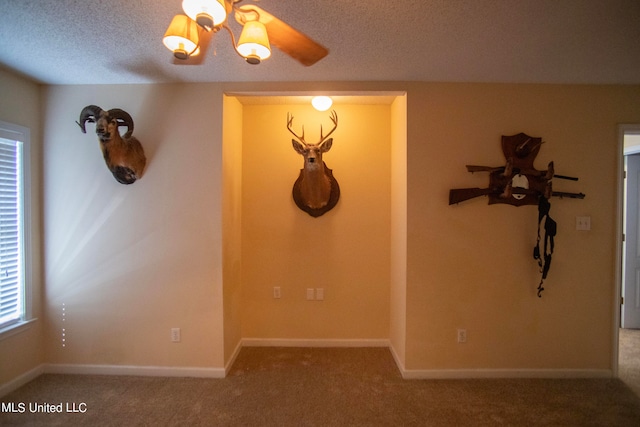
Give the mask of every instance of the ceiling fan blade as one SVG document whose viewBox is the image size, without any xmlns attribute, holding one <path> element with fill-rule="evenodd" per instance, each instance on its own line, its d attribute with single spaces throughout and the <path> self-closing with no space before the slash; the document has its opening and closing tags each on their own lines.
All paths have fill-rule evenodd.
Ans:
<svg viewBox="0 0 640 427">
<path fill-rule="evenodd" d="M 214 35 L 214 31 L 207 31 L 199 27 L 198 28 L 199 45 L 200 51 L 198 55 L 193 55 L 186 59 L 178 59 L 174 57 L 172 59 L 172 63 L 176 65 L 201 65 L 205 60 L 208 50 L 210 44 Z"/>
<path fill-rule="evenodd" d="M 306 66 L 311 66 L 323 58 L 329 53 L 328 49 L 318 43 L 306 35 L 295 29 L 279 19 L 255 5 L 243 5 L 238 8 L 241 13 L 236 13 L 236 20 L 242 25 L 246 20 L 255 19 L 250 16 L 257 12 L 260 21 L 266 27 L 270 43 L 274 45 L 282 51 Z"/>
</svg>

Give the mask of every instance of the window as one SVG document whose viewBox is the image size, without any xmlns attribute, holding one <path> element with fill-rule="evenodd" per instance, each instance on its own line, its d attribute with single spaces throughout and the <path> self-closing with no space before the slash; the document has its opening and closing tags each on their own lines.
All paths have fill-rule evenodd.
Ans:
<svg viewBox="0 0 640 427">
<path fill-rule="evenodd" d="M 28 246 L 30 234 L 29 229 L 30 220 L 29 203 L 30 199 L 29 184 L 29 144 L 30 140 L 29 129 L 0 121 L 0 333 L 30 320 L 30 251 Z"/>
</svg>

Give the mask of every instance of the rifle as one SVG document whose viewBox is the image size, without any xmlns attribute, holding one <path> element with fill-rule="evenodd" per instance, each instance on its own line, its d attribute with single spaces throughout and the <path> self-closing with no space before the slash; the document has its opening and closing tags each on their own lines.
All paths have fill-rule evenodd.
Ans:
<svg viewBox="0 0 640 427">
<path fill-rule="evenodd" d="M 503 193 L 504 189 L 492 188 L 465 188 L 463 189 L 451 189 L 449 195 L 449 205 L 455 204 L 474 198 L 486 195 L 499 195 Z M 551 196 L 563 198 L 565 197 L 579 199 L 584 199 L 585 194 L 581 193 L 576 193 L 552 191 Z M 535 191 L 519 188 L 512 188 L 512 194 L 542 194 Z"/>
<path fill-rule="evenodd" d="M 505 168 L 504 166 L 498 167 L 493 167 L 473 165 L 466 165 L 467 170 L 472 173 L 477 172 L 487 172 L 491 173 L 496 172 L 504 172 Z M 516 172 L 532 175 L 539 175 L 541 176 L 546 174 L 546 171 L 540 171 L 518 170 L 517 168 L 513 170 Z M 573 177 L 562 175 L 553 174 L 553 178 L 575 181 L 579 181 L 577 177 Z"/>
</svg>

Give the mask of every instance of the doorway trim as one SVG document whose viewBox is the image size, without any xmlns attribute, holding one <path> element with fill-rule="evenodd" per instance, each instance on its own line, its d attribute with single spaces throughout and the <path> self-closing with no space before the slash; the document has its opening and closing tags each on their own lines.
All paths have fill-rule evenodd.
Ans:
<svg viewBox="0 0 640 427">
<path fill-rule="evenodd" d="M 622 280 L 623 275 L 622 266 L 622 262 L 624 254 L 623 249 L 623 231 L 624 187 L 624 142 L 625 134 L 640 134 L 640 124 L 618 124 L 617 160 L 616 181 L 617 179 L 616 216 L 616 257 L 615 286 L 613 304 L 613 308 L 612 353 L 612 361 L 611 365 L 613 377 L 618 377 L 619 371 L 619 330 L 621 322 L 621 310 Z"/>
</svg>

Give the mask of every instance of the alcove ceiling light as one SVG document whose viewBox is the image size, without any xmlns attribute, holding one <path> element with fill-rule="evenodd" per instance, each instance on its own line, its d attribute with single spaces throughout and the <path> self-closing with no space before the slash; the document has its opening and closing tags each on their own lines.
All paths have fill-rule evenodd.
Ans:
<svg viewBox="0 0 640 427">
<path fill-rule="evenodd" d="M 317 96 L 313 97 L 311 102 L 314 108 L 319 111 L 327 111 L 332 105 L 332 100 L 330 97 L 326 96 Z"/>
<path fill-rule="evenodd" d="M 176 15 L 172 20 L 163 38 L 164 45 L 173 52 L 175 59 L 185 60 L 200 53 L 200 47 L 201 31 L 217 32 L 224 27 L 230 34 L 234 50 L 250 64 L 258 64 L 272 54 L 265 25 L 258 21 L 259 15 L 255 10 L 244 12 L 234 6 L 238 1 L 228 2 L 224 0 L 183 0 L 182 7 L 186 15 Z M 234 35 L 228 24 L 228 15 L 233 9 L 242 21 L 243 28 L 237 46 Z"/>
</svg>

